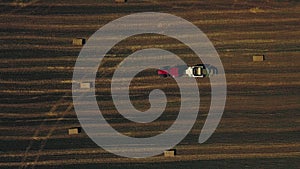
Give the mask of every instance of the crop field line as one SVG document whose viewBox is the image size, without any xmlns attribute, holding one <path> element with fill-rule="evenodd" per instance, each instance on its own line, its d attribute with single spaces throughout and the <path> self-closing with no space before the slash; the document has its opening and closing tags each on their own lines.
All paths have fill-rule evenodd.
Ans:
<svg viewBox="0 0 300 169">
<path fill-rule="evenodd" d="M 296 30 L 291 32 L 292 31 L 282 30 L 276 30 L 274 31 L 247 31 L 231 32 L 229 36 L 229 33 L 225 31 L 211 32 L 206 33 L 207 36 L 227 37 L 231 37 L 234 35 L 238 36 L 237 35 L 241 36 L 242 35 L 247 36 L 251 35 L 252 38 L 255 35 L 259 36 L 264 35 L 277 35 L 278 37 L 278 34 L 291 35 L 298 35 L 300 31 Z M 1 40 L 12 40 L 10 39 L 19 40 L 50 40 L 63 41 L 70 40 L 73 38 L 65 37 L 55 37 L 47 36 L 27 35 L 23 35 L 23 37 L 20 33 L 20 35 L 7 35 L 1 36 Z M 153 40 L 166 39 L 166 37 L 159 35 L 153 35 L 151 36 L 146 36 L 132 37 L 133 39 L 138 40 Z M 178 37 L 189 38 L 187 37 L 191 37 L 194 35 L 181 35 Z"/>
<path fill-rule="evenodd" d="M 222 15 L 227 14 L 247 14 L 252 13 L 249 11 L 250 7 L 249 9 L 235 10 L 214 10 L 200 11 L 202 10 L 196 11 L 194 10 L 181 12 L 177 12 L 177 14 L 183 17 L 187 17 L 188 18 L 197 15 L 203 15 L 218 14 Z M 82 20 L 86 20 L 99 19 L 99 14 L 83 14 L 81 15 L 57 15 L 56 14 L 55 19 L 60 19 L 77 20 L 75 21 Z M 264 11 L 259 13 L 267 14 L 269 13 L 272 14 L 276 14 L 284 12 L 285 13 L 289 13 L 294 14 L 299 13 L 300 7 L 295 7 L 289 8 L 285 8 L 273 10 L 274 9 L 264 9 Z M 0 15 L 0 17 L 4 17 L 3 16 L 12 18 L 18 18 L 23 17 L 29 19 L 35 19 L 33 20 L 39 19 L 52 20 L 53 16 L 34 15 L 24 14 L 22 16 L 16 15 L 9 13 L 5 14 Z M 122 16 L 126 15 L 128 13 L 116 13 L 114 14 L 101 14 L 101 19 L 109 21 Z M 58 4 L 51 4 L 51 7 L 63 6 L 64 5 Z M 79 5 L 77 6 L 81 6 L 83 5 Z M 103 6 L 103 4 L 100 5 Z"/>
<path fill-rule="evenodd" d="M 4 23 L 0 23 L 0 27 L 5 28 L 18 28 L 37 30 L 48 30 L 57 29 L 61 30 L 66 29 L 64 30 L 77 29 L 86 29 L 90 30 L 97 29 L 103 24 L 98 23 L 90 24 L 84 24 L 86 25 L 80 24 L 63 24 L 65 25 L 59 24 L 40 24 L 38 23 L 34 24 L 26 22 L 22 23 L 9 23 L 11 24 Z M 281 23 L 292 22 L 299 23 L 300 19 L 296 17 L 292 17 L 294 18 L 279 18 L 275 20 L 272 20 L 264 18 L 252 18 L 247 20 L 243 19 L 217 19 L 213 20 L 213 19 L 202 20 L 198 19 L 199 20 L 190 21 L 194 24 L 207 24 L 216 25 L 235 24 L 239 24 L 260 23 Z M 146 26 L 149 24 L 136 24 L 136 26 Z M 119 28 L 117 28 L 113 30 L 119 30 Z M 179 24 L 177 23 L 173 23 L 174 25 Z"/>
<path fill-rule="evenodd" d="M 115 5 L 115 3 L 114 1 L 108 2 L 93 2 L 89 1 L 89 3 L 82 1 L 80 1 L 84 3 L 78 3 L 78 1 L 73 3 L 72 4 L 63 2 L 57 3 L 53 2 L 55 3 L 49 1 L 49 2 L 44 1 L 44 2 L 39 1 L 31 4 L 31 6 L 38 7 L 42 7 L 46 5 L 53 5 L 55 7 L 96 7 L 110 7 Z M 127 5 L 136 6 L 146 6 L 151 4 L 143 3 L 129 2 L 131 3 Z M 14 3 L 5 3 L 1 2 L 0 5 L 13 6 L 17 5 Z M 37 1 L 39 0 L 31 0 L 33 1 Z M 26 6 L 26 4 L 30 5 L 27 3 L 25 3 Z"/>
<path fill-rule="evenodd" d="M 300 128 L 287 127 L 285 128 L 278 128 L 276 129 L 268 127 L 269 128 L 264 127 L 266 128 L 253 128 L 249 129 L 245 128 L 237 129 L 219 129 L 216 133 L 220 134 L 220 133 L 224 134 L 228 133 L 232 134 L 237 133 L 252 133 L 254 134 L 259 132 L 260 133 L 266 133 L 270 134 L 271 133 L 292 132 L 299 132 Z M 41 153 L 46 145 L 47 142 L 49 138 L 54 139 L 63 139 L 68 138 L 64 135 L 58 135 L 52 136 L 53 132 L 58 128 L 54 127 L 47 135 L 48 136 L 36 137 L 33 139 L 37 140 L 42 140 L 42 142 L 39 151 L 38 149 L 38 153 L 33 153 L 36 154 L 31 156 L 36 156 L 35 161 L 36 162 L 37 162 L 41 155 Z M 153 130 L 152 132 L 150 128 L 150 131 L 142 131 L 120 132 L 126 135 L 132 137 L 141 137 L 160 134 L 164 132 L 166 130 Z M 13 140 L 20 140 L 18 141 L 25 140 L 31 140 L 31 139 L 27 137 L 13 136 L 7 136 L 0 139 L 3 140 L 8 140 L 6 141 Z M 198 135 L 203 130 L 199 129 L 194 129 L 188 134 Z M 118 125 L 118 127 L 128 127 L 128 123 L 124 123 L 123 125 Z M 181 129 L 176 131 L 174 131 L 174 134 L 178 133 L 182 133 Z M 77 138 L 89 138 L 85 136 L 84 136 L 80 136 Z M 163 124 L 159 127 L 167 127 L 167 125 Z M 154 125 L 150 125 L 152 126 L 146 126 L 149 127 L 158 127 Z M 31 153 L 28 153 L 27 157 L 30 156 Z M 60 121 L 64 119 L 61 119 L 57 121 Z M 108 134 L 109 136 L 109 133 L 105 133 Z"/>
<path fill-rule="evenodd" d="M 273 45 L 280 44 L 291 45 L 298 44 L 300 41 L 299 39 L 276 39 L 272 38 L 268 39 L 262 39 L 253 38 L 249 39 L 245 39 L 241 40 L 237 39 L 229 40 L 224 41 L 218 40 L 213 41 L 213 44 L 217 46 L 218 49 L 218 45 L 233 45 L 237 43 L 244 44 L 242 45 L 255 44 L 269 44 Z M 3 50 L 16 49 L 26 49 L 30 48 L 31 49 L 56 50 L 67 51 L 80 49 L 80 47 L 64 45 L 65 46 L 59 45 L 41 45 L 34 44 L 30 45 L 26 44 L 20 44 L 16 45 L 16 44 L 12 45 L 6 44 L 1 46 L 2 51 Z M 173 49 L 186 49 L 187 47 L 186 45 L 179 43 L 171 43 L 167 45 L 165 44 L 145 45 L 136 45 L 136 42 L 135 44 L 129 45 L 126 46 L 126 49 L 137 50 L 135 49 L 146 48 L 152 48 Z M 115 49 L 124 49 L 124 47 L 120 46 L 122 47 L 115 47 Z M 192 44 L 198 45 L 201 43 L 193 43 Z M 256 48 L 254 49 L 248 49 L 251 50 L 257 50 Z M 299 48 L 294 48 L 297 49 Z"/>
<path fill-rule="evenodd" d="M 51 107 L 46 105 L 48 105 L 53 103 L 58 103 L 54 101 L 49 102 L 43 101 L 42 102 L 32 103 L 22 103 L 8 104 L 10 105 L 6 104 L 0 104 L 1 107 L 12 107 L 10 108 L 17 107 L 29 108 L 38 107 L 40 108 L 45 107 Z M 60 106 L 69 105 L 66 103 L 61 103 Z"/>
<path fill-rule="evenodd" d="M 238 86 L 242 85 L 246 86 L 246 85 L 254 87 L 258 86 L 263 87 L 270 87 L 274 86 L 275 87 L 282 86 L 300 85 L 300 82 L 298 81 L 292 81 L 288 82 L 284 81 L 277 81 L 271 80 L 266 83 L 266 82 L 243 82 L 229 82 L 228 81 L 227 86 Z M 69 93 L 72 91 L 69 89 L 37 89 L 35 90 L 0 90 L 0 93 L 5 94 L 40 94 L 49 93 L 47 94 L 56 93 Z M 143 89 L 147 87 L 148 86 L 143 86 L 139 87 L 136 87 L 135 90 Z M 110 89 L 101 89 L 102 93 L 104 91 L 110 91 Z M 201 86 L 206 85 L 202 83 Z M 156 85 L 159 87 L 161 87 L 161 85 Z M 173 85 L 169 85 L 172 86 L 176 86 L 175 84 Z M 156 87 L 152 85 L 151 85 L 151 87 Z M 279 78 L 278 76 L 277 79 Z M 98 91 L 97 89 L 96 92 Z"/>
<path fill-rule="evenodd" d="M 86 159 L 74 159 L 54 160 L 50 160 L 38 162 L 34 165 L 43 166 L 53 165 L 54 166 L 63 165 L 88 164 L 92 164 L 115 163 L 142 163 L 165 162 L 187 161 L 202 160 L 207 160 L 230 159 L 242 159 L 265 158 L 279 158 L 298 157 L 300 156 L 300 152 L 290 151 L 292 152 L 274 153 L 234 153 L 212 154 L 190 155 L 177 155 L 176 157 L 172 158 L 166 158 L 162 156 L 159 156 L 142 159 L 126 158 L 108 158 Z M 18 166 L 19 162 L 10 162 L 8 163 L 0 163 L 0 166 Z M 28 162 L 29 166 L 33 164 L 33 162 Z"/>
<path fill-rule="evenodd" d="M 29 68 L 31 67 L 15 68 L 0 68 L 0 71 L 3 72 L 35 72 L 52 71 L 56 71 L 61 70 L 65 72 L 68 71 L 73 72 L 74 67 L 70 66 L 36 66 L 38 67 L 33 67 Z"/>
<path fill-rule="evenodd" d="M 242 133 L 240 132 L 249 133 L 258 133 L 256 132 L 265 133 L 270 133 L 291 132 L 295 132 L 300 131 L 300 127 L 289 127 L 275 128 L 267 127 L 261 128 L 263 127 L 256 127 L 258 128 L 254 128 L 248 129 L 249 128 L 231 129 L 219 129 L 218 128 L 217 133 Z M 152 131 L 153 127 L 158 127 L 156 126 L 163 127 L 167 127 L 172 124 L 172 122 L 166 121 L 164 122 L 160 122 L 160 124 L 156 124 L 156 123 L 149 125 L 145 127 L 149 127 L 150 131 L 146 131 L 146 130 L 141 133 L 137 132 L 138 131 L 128 132 L 122 132 L 129 135 L 138 136 L 150 135 L 156 133 L 161 133 L 165 131 L 163 130 L 158 130 Z M 62 139 L 66 138 L 66 135 L 58 135 L 52 136 L 51 135 L 54 131 L 54 129 L 52 129 L 53 130 L 51 134 L 50 133 L 49 135 L 50 131 L 47 136 L 35 137 L 34 139 L 37 140 L 46 140 L 50 138 L 50 135 L 51 139 Z M 21 136 L 3 136 L 2 135 L 1 140 L 31 140 L 32 138 L 31 137 Z M 120 123 L 116 125 L 115 124 L 111 124 L 112 127 L 120 128 L 127 127 L 135 127 L 135 125 L 131 123 Z M 193 129 L 190 133 L 190 134 L 194 134 L 196 135 L 200 133 L 202 129 Z M 64 130 L 65 130 L 69 127 L 73 127 L 70 124 L 69 126 L 62 128 L 60 128 L 56 127 L 55 129 Z M 197 125 L 201 125 L 203 124 L 198 122 L 194 124 Z M 80 136 L 81 138 L 85 138 L 87 136 Z M 271 123 L 266 121 L 265 123 Z M 43 129 L 44 132 L 47 129 Z M 62 120 L 63 119 L 59 119 L 58 121 Z M 24 131 L 28 131 L 24 129 L 23 130 Z M 22 130 L 18 130 L 18 131 L 22 131 Z M 286 122 L 288 122 L 287 119 Z M 22 155 L 21 153 L 20 156 Z M 2 156 L 1 154 L 0 157 Z"/>
<path fill-rule="evenodd" d="M 13 15 L 20 10 L 25 7 L 32 6 L 40 1 L 41 0 L 32 0 L 29 2 L 24 3 L 22 2 L 13 2 L 9 4 L 12 6 L 18 7 L 17 6 L 20 8 L 17 8 L 5 14 L 4 15 L 4 16 Z M 6 5 L 8 4 L 6 3 L 2 4 L 4 3 L 1 4 Z"/>
<path fill-rule="evenodd" d="M 34 80 L 27 82 L 29 81 L 13 81 L 5 80 L 0 82 L 2 83 L 0 84 L 12 84 L 10 83 L 17 84 L 29 85 L 36 84 L 69 84 L 73 82 L 70 80 Z"/>
<path fill-rule="evenodd" d="M 24 58 L 8 59 L 10 58 L 6 59 L 0 59 L 0 63 L 17 63 L 19 62 L 24 63 L 29 62 L 27 63 L 43 62 L 52 62 L 63 61 L 67 62 L 68 61 L 72 62 L 76 61 L 77 58 L 73 56 L 58 56 L 58 58 Z"/>
<path fill-rule="evenodd" d="M 56 93 L 62 93 L 71 92 L 70 89 L 53 89 L 49 90 L 45 89 L 46 90 L 0 90 L 0 93 L 13 94 L 42 94 L 49 93 L 47 94 Z"/>
<path fill-rule="evenodd" d="M 197 14 L 233 14 L 250 13 L 249 9 L 253 8 L 252 7 L 257 5 L 258 4 L 246 2 L 242 4 L 244 5 L 248 5 L 249 7 L 248 9 L 230 10 L 232 9 L 214 10 L 196 11 Z M 101 7 L 108 6 L 106 7 L 114 6 L 114 3 L 86 3 L 75 3 L 77 2 L 71 4 L 61 2 L 63 3 L 47 3 L 47 5 L 50 5 L 54 7 L 93 7 L 97 6 Z M 286 12 L 292 12 L 288 9 L 297 9 L 297 7 L 291 7 L 283 8 L 267 6 L 264 4 L 263 8 L 262 8 L 260 13 L 273 13 L 278 11 L 278 10 Z M 133 6 L 137 6 L 158 5 L 162 6 L 160 5 L 170 6 L 170 2 L 158 1 L 160 2 L 156 1 L 150 0 L 152 1 L 144 1 L 148 3 L 136 3 L 132 2 L 127 5 Z M 45 4 L 36 2 L 34 3 L 29 3 L 25 4 L 28 6 L 29 5 L 37 7 L 45 6 Z M 172 4 L 173 5 L 177 5 L 177 6 L 188 2 L 195 3 L 195 1 L 187 1 L 181 2 L 177 2 Z M 0 5 L 13 6 L 17 5 L 13 3 L 7 4 L 9 3 L 0 3 Z M 190 11 L 185 11 L 184 14 L 193 14 L 194 10 Z M 242 3 L 235 3 L 232 5 L 237 5 Z M 105 14 L 108 15 L 110 14 Z"/>
<path fill-rule="evenodd" d="M 5 36 L 1 36 L 1 40 L 9 40 L 13 39 L 18 40 L 34 40 L 32 39 L 41 40 L 55 40 L 60 41 L 71 40 L 71 38 L 65 37 L 57 37 L 45 36 L 29 35 L 23 35 L 25 36 L 17 35 L 18 36 L 10 35 L 12 36 L 7 35 Z"/>
<path fill-rule="evenodd" d="M 277 149 L 281 149 L 283 148 L 287 150 L 292 150 L 292 149 L 296 150 L 300 145 L 299 143 L 279 143 L 269 144 L 265 143 L 263 144 L 259 144 L 253 143 L 255 144 L 241 144 L 237 146 L 238 145 L 232 144 L 216 144 L 213 146 L 209 145 L 209 144 L 205 145 L 201 145 L 197 144 L 193 145 L 179 145 L 175 148 L 179 150 L 177 151 L 191 150 L 195 151 L 196 150 L 200 151 L 209 150 L 223 150 L 227 151 L 232 150 L 254 150 L 267 149 L 272 150 Z M 71 155 L 75 154 L 79 155 L 95 154 L 102 153 L 106 153 L 106 151 L 100 148 L 99 149 L 91 148 L 86 148 L 84 149 L 71 149 L 58 151 L 52 150 L 48 150 L 43 152 L 39 152 L 39 155 L 43 156 L 47 156 L 51 155 L 55 156 L 58 155 Z M 22 156 L 18 153 L 10 153 L 8 154 L 4 154 L 0 155 L 0 157 L 17 157 Z M 38 152 L 33 152 L 28 155 L 31 156 L 36 156 Z M 0 165 L 1 167 L 1 162 Z"/>
<path fill-rule="evenodd" d="M 32 135 L 32 139 L 26 149 L 23 157 L 21 161 L 21 166 L 18 168 L 21 169 L 26 168 L 27 165 L 26 162 L 28 155 L 29 152 L 32 147 L 33 144 L 35 140 L 34 138 L 36 138 L 40 133 L 40 128 L 45 125 L 46 119 L 48 118 L 44 118 L 44 119 L 40 125 L 36 130 L 33 136 Z M 55 111 L 57 109 L 61 102 L 63 102 L 65 98 L 65 95 L 61 97 L 54 106 L 50 109 L 49 113 L 51 113 Z"/>
<path fill-rule="evenodd" d="M 2 15 L 0 13 L 0 17 L 8 17 L 13 19 L 16 18 L 26 18 L 31 20 L 44 19 L 50 19 L 54 20 L 59 19 L 75 20 L 77 20 L 75 21 L 99 19 L 100 18 L 100 14 L 83 14 L 79 16 L 80 15 L 68 15 L 70 16 L 62 15 L 55 15 L 49 16 L 45 15 L 33 15 L 25 14 L 21 16 L 19 15 L 10 14 Z M 122 16 L 126 15 L 126 13 L 122 14 L 123 13 L 117 13 L 113 14 L 101 14 L 101 19 L 103 20 L 107 20 L 107 21 L 115 19 Z"/>
<path fill-rule="evenodd" d="M 280 42 L 282 42 L 282 40 L 286 40 L 286 38 L 284 39 L 279 39 L 278 36 L 280 34 L 286 36 L 296 36 L 298 35 L 300 31 L 294 30 L 296 31 L 279 30 L 275 31 L 252 31 L 236 32 L 232 32 L 229 36 L 227 31 L 220 32 L 216 32 L 210 33 L 211 32 L 206 33 L 207 36 L 213 38 L 217 37 L 218 38 L 226 38 L 230 39 L 230 37 L 237 36 L 239 36 L 239 38 L 235 40 L 240 40 L 242 36 L 247 36 L 243 40 L 243 42 L 251 42 L 251 40 L 259 40 L 263 43 L 265 39 L 268 43 L 268 40 L 272 40 L 276 41 L 281 40 Z M 54 37 L 46 36 L 26 35 L 23 36 L 19 35 L 7 35 L 5 36 L 1 36 L 1 40 L 43 40 L 60 41 L 58 42 L 67 41 L 71 41 L 71 38 L 65 37 Z M 166 37 L 155 35 L 151 35 L 153 36 L 147 36 L 131 37 L 135 40 L 139 40 L 143 41 L 148 40 L 166 40 Z M 260 37 L 263 35 L 273 36 L 268 39 Z M 180 37 L 189 38 L 187 37 L 191 37 L 194 35 L 181 35 Z M 230 40 L 227 40 L 226 43 L 233 43 L 234 39 Z M 259 38 L 255 38 L 255 36 L 259 36 Z M 275 35 L 278 38 L 274 39 Z M 251 39 L 249 39 L 250 34 L 251 35 Z M 58 59 L 62 59 L 60 58 L 55 58 Z M 296 38 L 295 41 L 297 41 Z"/>
<path fill-rule="evenodd" d="M 1 48 L 2 50 L 7 49 L 38 49 L 53 50 L 70 51 L 76 49 L 81 49 L 81 47 L 72 46 L 64 45 L 66 46 L 60 45 L 50 45 L 52 46 L 46 45 L 39 45 L 35 44 L 31 45 L 24 45 L 26 44 L 22 45 L 16 45 L 16 44 L 12 46 L 8 45 L 2 45 Z"/>
</svg>

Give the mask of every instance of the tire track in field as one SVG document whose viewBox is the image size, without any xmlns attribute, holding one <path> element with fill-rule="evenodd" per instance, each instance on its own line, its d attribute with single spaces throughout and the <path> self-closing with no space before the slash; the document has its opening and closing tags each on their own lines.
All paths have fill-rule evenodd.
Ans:
<svg viewBox="0 0 300 169">
<path fill-rule="evenodd" d="M 63 112 L 61 117 L 56 120 L 55 124 L 50 130 L 43 141 L 42 142 L 39 149 L 36 157 L 34 161 L 31 166 L 32 169 L 36 168 L 35 167 L 35 165 L 38 161 L 41 155 L 40 154 L 43 150 L 47 143 L 47 140 L 51 137 L 53 133 L 56 129 L 56 125 L 58 125 L 60 121 L 64 119 L 64 117 L 73 107 L 73 103 L 70 103 L 66 110 Z"/>
<path fill-rule="evenodd" d="M 47 120 L 47 118 L 44 118 L 44 119 L 41 123 L 40 125 L 36 130 L 29 144 L 26 149 L 23 157 L 21 161 L 21 166 L 20 164 L 19 169 L 22 169 L 27 167 L 27 163 L 26 162 L 28 155 L 29 152 L 32 147 L 34 142 L 36 138 L 40 133 L 40 128 L 42 128 L 45 124 L 45 123 Z M 64 97 L 65 95 L 61 97 L 54 106 L 50 109 L 49 113 L 51 113 L 55 111 L 56 111 L 56 110 L 61 103 L 62 102 L 64 101 L 65 97 Z"/>
<path fill-rule="evenodd" d="M 57 127 L 55 126 L 59 124 L 58 123 L 62 120 L 63 120 L 65 115 L 70 112 L 70 111 L 73 107 L 73 100 L 68 106 L 64 112 L 63 112 L 61 117 L 56 120 L 55 124 L 50 130 L 46 136 L 46 139 L 43 140 L 38 151 L 37 155 L 35 159 L 31 164 L 32 165 L 30 165 L 32 169 L 34 169 L 36 165 L 37 164 L 40 157 L 40 153 L 42 152 L 47 143 L 47 140 L 51 137 L 53 133 L 56 129 Z M 67 93 L 63 96 L 67 96 L 68 95 Z M 26 165 L 25 167 L 26 169 L 28 165 Z M 85 75 L 84 77 L 81 79 L 84 79 Z"/>
</svg>

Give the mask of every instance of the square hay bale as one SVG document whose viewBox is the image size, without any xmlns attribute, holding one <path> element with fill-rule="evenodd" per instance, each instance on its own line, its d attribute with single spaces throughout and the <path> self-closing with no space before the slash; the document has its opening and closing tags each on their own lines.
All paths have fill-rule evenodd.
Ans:
<svg viewBox="0 0 300 169">
<path fill-rule="evenodd" d="M 259 8 L 260 7 L 254 7 L 256 8 L 251 8 L 248 10 L 252 13 L 259 13 L 264 12 L 264 10 Z"/>
<path fill-rule="evenodd" d="M 172 150 L 168 150 L 164 151 L 164 157 L 175 157 L 176 153 L 176 150 L 174 149 L 170 149 Z"/>
<path fill-rule="evenodd" d="M 126 0 L 115 0 L 116 3 L 126 3 L 128 1 Z"/>
<path fill-rule="evenodd" d="M 81 133 L 81 128 L 79 127 L 76 127 L 68 129 L 68 133 L 69 135 L 73 135 Z"/>
<path fill-rule="evenodd" d="M 92 85 L 90 82 L 83 82 L 81 83 L 80 84 L 80 88 L 83 89 L 90 89 Z"/>
<path fill-rule="evenodd" d="M 73 45 L 80 46 L 84 45 L 86 43 L 86 39 L 84 38 L 74 38 L 72 42 Z"/>
<path fill-rule="evenodd" d="M 263 55 L 254 55 L 253 58 L 254 63 L 255 62 L 264 61 L 265 60 L 265 56 Z"/>
</svg>

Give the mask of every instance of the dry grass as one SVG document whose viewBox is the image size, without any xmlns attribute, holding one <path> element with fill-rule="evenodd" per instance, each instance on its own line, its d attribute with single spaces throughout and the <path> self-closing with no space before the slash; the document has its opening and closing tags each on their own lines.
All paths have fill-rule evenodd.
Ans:
<svg viewBox="0 0 300 169">
<path fill-rule="evenodd" d="M 97 9 L 103 7 L 108 8 L 115 5 L 107 1 L 103 3 L 81 1 L 56 3 L 48 1 L 32 1 L 1 15 L 0 28 L 7 31 L 1 33 L 0 38 L 1 42 L 0 77 L 1 90 L 1 121 L 0 132 L 7 134 L 0 137 L 5 149 L 0 155 L 4 159 L 9 158 L 12 162 L 1 160 L 0 167 L 45 166 L 58 166 L 83 164 L 134 163 L 149 163 L 200 160 L 216 160 L 272 158 L 280 158 L 299 157 L 299 145 L 296 133 L 300 131 L 298 118 L 299 102 L 299 61 L 299 12 L 300 6 L 272 1 L 268 3 L 247 1 L 243 2 L 236 1 L 232 6 L 223 6 L 225 1 L 208 2 L 190 1 L 157 1 L 135 2 L 126 4 L 132 9 L 138 9 L 150 7 L 146 10 L 162 7 L 161 12 L 170 12 L 191 21 L 202 29 L 212 41 L 221 57 L 226 73 L 228 92 L 226 108 L 219 126 L 207 144 L 197 145 L 197 140 L 205 119 L 210 100 L 209 87 L 209 81 L 198 80 L 200 88 L 204 93 L 200 107 L 201 111 L 193 129 L 183 143 L 175 147 L 180 154 L 174 158 L 165 158 L 160 156 L 144 159 L 130 159 L 116 157 L 90 143 L 83 144 L 82 147 L 72 147 L 72 143 L 79 146 L 89 138 L 84 134 L 73 136 L 67 135 L 67 129 L 79 125 L 76 114 L 70 107 L 72 100 L 41 101 L 33 103 L 27 103 L 25 98 L 49 96 L 49 100 L 56 96 L 67 94 L 71 95 L 71 75 L 80 47 L 71 46 L 71 39 L 78 36 L 88 37 L 101 26 L 110 21 L 128 13 L 121 5 L 120 12 L 109 11 L 103 14 Z M 125 46 L 120 45 L 115 48 L 116 54 L 112 54 L 103 60 L 104 67 L 98 68 L 102 76 L 95 81 L 102 87 L 96 90 L 104 97 L 109 96 L 110 76 L 123 58 L 126 52 L 117 55 L 119 51 L 134 51 L 142 48 L 155 47 L 180 51 L 181 56 L 190 64 L 194 64 L 194 55 L 184 50 L 185 46 L 161 36 L 135 36 Z M 145 126 L 145 125 L 126 122 L 115 122 L 111 124 L 114 128 L 123 129 L 124 134 L 137 137 L 156 134 L 163 132 L 162 128 L 166 128 L 172 124 L 173 120 L 165 120 L 147 124 L 143 132 L 126 130 Z M 134 79 L 138 82 L 130 89 L 138 95 L 146 88 L 164 88 L 174 95 L 175 84 L 161 84 L 155 82 L 159 81 L 154 74 Z M 58 72 L 67 76 L 60 78 L 55 77 L 47 79 L 22 79 L 22 75 L 53 74 Z M 107 106 L 108 110 L 104 111 L 104 115 L 110 116 L 110 120 L 120 120 L 114 118 L 117 113 L 113 108 L 112 101 L 102 101 L 98 106 Z M 261 63 L 252 63 L 251 58 L 253 54 L 266 54 L 266 60 Z M 168 109 L 172 117 L 179 106 L 177 98 L 173 96 L 170 100 L 173 106 Z M 13 147 L 5 146 L 10 142 L 25 145 L 26 150 L 22 149 L 14 150 Z M 86 13 L 76 12 L 81 8 L 93 8 L 95 12 Z M 140 105 L 148 99 L 141 99 L 133 102 Z M 9 74 L 20 75 L 20 79 L 12 79 Z M 4 6 L 10 7 L 18 4 L 8 4 L 1 2 Z M 144 83 L 154 79 L 155 84 L 148 84 Z M 37 144 L 37 149 L 31 149 L 33 144 Z M 62 8 L 71 15 L 58 10 Z M 48 6 L 47 10 L 40 10 L 44 6 Z M 60 144 L 67 146 L 59 149 Z M 250 140 L 246 135 L 254 136 Z M 53 10 L 59 12 L 49 14 Z M 194 35 L 181 35 L 187 37 Z M 190 122 L 186 120 L 183 125 Z M 25 55 L 28 50 L 33 50 Z M 69 64 L 65 67 L 62 63 Z M 62 85 L 69 86 L 65 89 Z M 93 148 L 86 148 L 87 145 Z"/>
</svg>

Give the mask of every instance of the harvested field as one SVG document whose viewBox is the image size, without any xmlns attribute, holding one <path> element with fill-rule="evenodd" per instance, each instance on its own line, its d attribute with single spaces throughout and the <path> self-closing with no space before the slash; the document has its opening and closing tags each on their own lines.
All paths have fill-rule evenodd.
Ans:
<svg viewBox="0 0 300 169">
<path fill-rule="evenodd" d="M 206 1 L 188 0 L 176 1 L 166 0 L 162 1 L 154 0 L 129 0 L 125 3 L 116 3 L 112 0 L 78 0 L 74 1 L 58 0 L 49 1 L 43 0 L 31 0 L 17 4 L 15 0 L 5 0 L 0 2 L 0 137 L 0 168 L 49 168 L 162 168 L 298 168 L 300 164 L 300 72 L 300 3 L 295 0 L 274 0 L 252 1 L 226 0 Z M 154 157 L 142 159 L 130 159 L 114 155 L 97 146 L 84 132 L 74 135 L 68 135 L 68 129 L 80 126 L 72 102 L 72 78 L 74 66 L 82 46 L 72 46 L 72 40 L 76 37 L 89 37 L 102 26 L 117 18 L 133 13 L 150 11 L 170 13 L 188 20 L 200 28 L 212 42 L 219 54 L 225 70 L 227 83 L 227 98 L 225 110 L 218 128 L 209 140 L 203 144 L 198 144 L 198 137 L 208 113 L 211 99 L 211 87 L 208 79 L 197 79 L 201 100 L 198 117 L 191 131 L 176 147 L 176 156 L 172 158 L 164 158 L 162 154 Z M 117 111 L 112 101 L 110 90 L 111 77 L 120 62 L 133 52 L 143 49 L 157 47 L 174 53 L 183 59 L 187 64 L 192 65 L 199 61 L 191 49 L 175 39 L 155 34 L 145 34 L 127 38 L 112 48 L 102 61 L 96 80 L 96 97 L 101 111 L 112 127 L 125 135 L 133 137 L 150 137 L 161 133 L 170 127 L 176 119 L 180 106 L 180 96 L 178 86 L 172 78 L 163 79 L 157 76 L 154 68 L 141 71 L 133 80 L 130 87 L 130 97 L 133 105 L 139 110 L 144 111 L 151 107 L 147 97 L 152 89 L 160 89 L 164 91 L 168 99 L 166 108 L 161 117 L 150 123 L 138 124 L 123 118 Z M 253 55 L 265 55 L 265 60 L 261 62 L 252 62 Z"/>
</svg>

